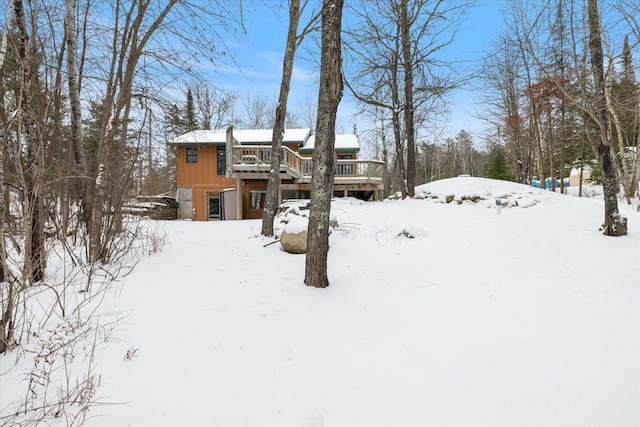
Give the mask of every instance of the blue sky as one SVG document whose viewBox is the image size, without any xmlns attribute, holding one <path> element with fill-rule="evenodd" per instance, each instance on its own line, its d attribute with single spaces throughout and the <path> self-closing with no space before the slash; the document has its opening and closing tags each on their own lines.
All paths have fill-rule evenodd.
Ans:
<svg viewBox="0 0 640 427">
<path fill-rule="evenodd" d="M 245 11 L 246 36 L 229 44 L 233 50 L 238 66 L 227 64 L 217 75 L 217 84 L 235 90 L 242 98 L 245 93 L 261 93 L 276 100 L 279 90 L 283 55 L 288 21 L 287 10 L 280 6 L 280 0 L 252 0 Z M 482 54 L 501 31 L 502 21 L 499 8 L 503 1 L 495 0 L 483 5 L 472 8 L 463 22 L 454 42 L 443 54 L 456 61 L 456 68 L 469 69 L 478 66 Z M 478 134 L 484 129 L 484 123 L 474 117 L 475 105 L 473 82 L 451 95 L 450 116 L 439 121 L 438 127 L 444 128 L 444 135 L 454 135 L 462 129 Z M 309 54 L 300 50 L 295 63 L 295 69 L 291 89 L 289 107 L 294 109 L 308 97 L 316 100 L 318 74 L 316 64 L 308 58 Z M 354 118 L 355 104 L 346 91 L 340 106 L 337 126 L 339 132 L 350 133 L 355 123 L 361 132 L 371 125 L 360 119 Z"/>
</svg>

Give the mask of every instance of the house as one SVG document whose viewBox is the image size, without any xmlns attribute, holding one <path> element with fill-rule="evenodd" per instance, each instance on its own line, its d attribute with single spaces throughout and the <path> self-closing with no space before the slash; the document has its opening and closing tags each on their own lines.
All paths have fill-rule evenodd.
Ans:
<svg viewBox="0 0 640 427">
<path fill-rule="evenodd" d="M 176 151 L 176 164 L 178 218 L 202 221 L 210 220 L 261 219 L 266 196 L 268 175 L 270 168 L 272 130 L 236 130 L 231 126 L 226 130 L 198 130 L 186 133 L 168 142 Z M 365 199 L 371 198 L 377 190 L 382 189 L 384 164 L 379 161 L 358 159 L 359 145 L 356 135 L 336 135 L 335 148 L 337 159 L 334 182 L 334 197 L 350 196 Z M 286 129 L 283 138 L 280 171 L 280 200 L 306 198 L 310 197 L 312 162 L 311 157 L 316 137 L 311 129 Z"/>
</svg>

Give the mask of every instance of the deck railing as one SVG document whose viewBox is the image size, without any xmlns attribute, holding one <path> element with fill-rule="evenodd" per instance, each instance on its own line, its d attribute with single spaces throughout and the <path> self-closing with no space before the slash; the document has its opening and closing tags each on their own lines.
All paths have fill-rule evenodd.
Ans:
<svg viewBox="0 0 640 427">
<path fill-rule="evenodd" d="M 384 169 L 384 162 L 375 160 L 355 160 L 341 159 L 337 161 L 334 178 L 336 182 L 371 183 L 382 183 Z M 232 151 L 232 172 L 268 172 L 270 168 L 271 154 L 271 146 L 233 146 Z M 279 170 L 288 174 L 300 182 L 310 182 L 312 173 L 312 158 L 304 157 L 287 147 L 282 147 L 281 165 Z"/>
</svg>

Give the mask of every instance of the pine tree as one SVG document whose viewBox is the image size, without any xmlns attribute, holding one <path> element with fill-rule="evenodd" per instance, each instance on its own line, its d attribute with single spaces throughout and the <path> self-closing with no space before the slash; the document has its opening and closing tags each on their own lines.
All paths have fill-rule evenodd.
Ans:
<svg viewBox="0 0 640 427">
<path fill-rule="evenodd" d="M 186 94 L 185 93 L 186 99 L 183 109 L 176 104 L 171 104 L 166 112 L 165 117 L 166 128 L 170 137 L 175 137 L 194 130 L 198 128 L 193 94 L 190 88 L 188 88 Z"/>
<path fill-rule="evenodd" d="M 514 177 L 509 169 L 507 159 L 505 148 L 499 144 L 495 144 L 490 148 L 487 161 L 484 167 L 484 176 L 488 178 L 513 181 Z"/>
<path fill-rule="evenodd" d="M 185 115 L 184 120 L 187 131 L 192 131 L 197 129 L 197 123 L 195 111 L 194 100 L 191 88 L 187 88 L 186 98 Z"/>
<path fill-rule="evenodd" d="M 637 120 L 638 85 L 635 75 L 631 50 L 627 36 L 625 36 L 622 55 L 622 68 L 617 79 L 612 88 L 612 96 L 622 128 L 623 140 L 626 146 L 633 146 L 637 140 L 639 131 Z M 614 135 L 614 140 L 616 139 L 616 135 Z M 615 128 L 612 132 L 616 132 Z"/>
<path fill-rule="evenodd" d="M 617 75 L 611 89 L 611 100 L 609 104 L 609 109 L 612 115 L 612 138 L 616 152 L 616 165 L 626 197 L 628 204 L 636 192 L 639 176 L 630 153 L 629 147 L 635 147 L 639 137 L 637 108 L 638 102 L 638 85 L 636 81 L 630 44 L 627 35 L 624 40 L 622 55 L 622 69 Z"/>
</svg>

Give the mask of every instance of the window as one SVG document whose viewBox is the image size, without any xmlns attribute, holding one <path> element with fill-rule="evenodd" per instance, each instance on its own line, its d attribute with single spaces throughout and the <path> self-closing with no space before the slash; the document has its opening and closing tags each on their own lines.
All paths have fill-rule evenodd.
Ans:
<svg viewBox="0 0 640 427">
<path fill-rule="evenodd" d="M 217 171 L 217 175 L 222 175 L 223 177 L 226 173 L 226 147 L 224 146 L 217 146 L 217 167 L 216 165 Z"/>
<path fill-rule="evenodd" d="M 281 192 L 281 196 L 282 200 L 296 199 L 299 198 L 298 195 L 297 191 L 293 190 L 282 190 Z"/>
<path fill-rule="evenodd" d="M 249 205 L 250 203 L 249 209 L 254 210 L 260 210 L 264 208 L 266 197 L 266 191 L 253 191 L 253 190 L 249 192 Z"/>
<path fill-rule="evenodd" d="M 187 149 L 186 147 L 186 163 L 197 163 L 197 148 L 192 147 L 188 147 Z"/>
<path fill-rule="evenodd" d="M 213 194 L 209 194 L 209 219 L 220 219 L 220 198 L 219 193 L 211 193 Z"/>
</svg>

